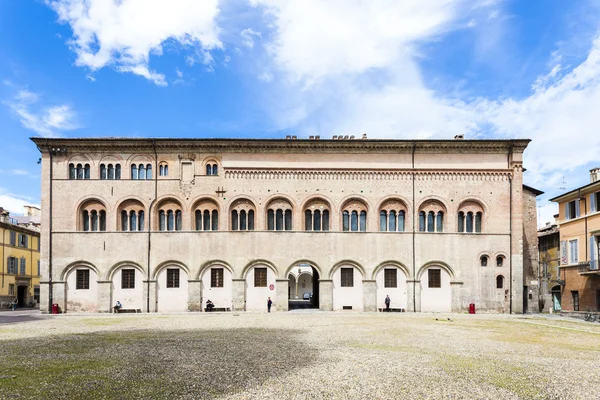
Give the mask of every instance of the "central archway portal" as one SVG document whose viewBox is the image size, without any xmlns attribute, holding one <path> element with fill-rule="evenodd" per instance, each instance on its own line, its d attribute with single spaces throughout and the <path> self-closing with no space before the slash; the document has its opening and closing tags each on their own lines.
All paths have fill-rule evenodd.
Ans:
<svg viewBox="0 0 600 400">
<path fill-rule="evenodd" d="M 288 276 L 288 309 L 293 310 L 300 309 L 319 308 L 319 273 L 314 267 L 306 263 L 299 263 L 290 272 Z"/>
</svg>

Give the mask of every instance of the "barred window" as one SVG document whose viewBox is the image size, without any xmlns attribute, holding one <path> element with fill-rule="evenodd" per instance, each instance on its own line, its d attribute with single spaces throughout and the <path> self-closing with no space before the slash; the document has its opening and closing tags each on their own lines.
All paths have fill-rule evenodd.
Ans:
<svg viewBox="0 0 600 400">
<path fill-rule="evenodd" d="M 384 272 L 384 287 L 389 288 L 396 288 L 397 286 L 397 269 L 393 268 L 394 269 L 385 269 Z"/>
<path fill-rule="evenodd" d="M 211 287 L 223 287 L 223 280 L 224 272 L 223 268 L 211 268 Z M 266 285 L 266 274 L 265 276 L 265 287 Z"/>
<path fill-rule="evenodd" d="M 354 269 L 352 268 L 341 268 L 341 287 L 353 287 L 354 285 L 353 286 Z"/>
<path fill-rule="evenodd" d="M 169 288 L 179 288 L 180 286 L 180 272 L 179 268 L 174 268 L 172 269 L 167 269 L 167 274 L 166 287 Z"/>
<path fill-rule="evenodd" d="M 135 287 L 135 270 L 133 269 L 123 269 L 121 273 L 122 281 L 121 289 L 134 289 Z"/>
<path fill-rule="evenodd" d="M 254 271 L 254 287 L 266 287 L 267 285 L 267 268 L 255 268 Z"/>
<path fill-rule="evenodd" d="M 89 289 L 89 269 L 80 269 L 76 270 L 76 290 L 84 290 Z"/>
<path fill-rule="evenodd" d="M 441 270 L 439 269 L 429 269 L 428 272 L 428 287 L 431 288 L 441 288 Z"/>
</svg>

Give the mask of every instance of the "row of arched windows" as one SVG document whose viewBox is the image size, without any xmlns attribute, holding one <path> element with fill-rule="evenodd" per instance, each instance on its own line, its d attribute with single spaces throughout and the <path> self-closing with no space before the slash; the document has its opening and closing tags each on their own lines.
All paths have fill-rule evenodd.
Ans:
<svg viewBox="0 0 600 400">
<path fill-rule="evenodd" d="M 116 165 L 110 164 L 101 164 L 100 167 L 100 179 L 103 180 L 120 180 L 121 178 L 121 165 L 119 164 L 114 164 Z"/>
<path fill-rule="evenodd" d="M 489 263 L 489 256 L 483 254 L 480 258 L 480 265 L 483 267 L 487 267 Z M 504 263 L 505 257 L 501 255 L 500 255 L 496 257 L 496 266 L 499 267 L 503 267 Z"/>
<path fill-rule="evenodd" d="M 210 163 L 206 165 L 206 175 L 218 175 L 218 167 L 216 163 L 212 164 L 211 165 Z"/>
<path fill-rule="evenodd" d="M 265 218 L 265 229 L 275 231 L 290 231 L 294 229 L 292 204 L 284 198 L 278 198 L 268 203 Z M 331 217 L 330 205 L 320 198 L 308 203 L 304 212 L 304 231 L 326 232 L 331 230 Z M 213 199 L 205 199 L 195 204 L 192 216 L 192 226 L 199 231 L 219 231 L 219 216 L 218 205 Z M 340 230 L 344 232 L 367 232 L 368 212 L 365 205 L 358 200 L 347 202 L 342 209 Z M 164 231 L 182 230 L 182 206 L 177 199 L 162 200 L 158 207 L 159 211 L 152 228 Z M 237 199 L 230 205 L 230 224 L 228 228 L 232 230 L 255 230 L 256 222 L 256 212 L 254 203 L 246 199 Z M 405 208 L 398 205 L 385 203 L 379 211 L 379 232 L 405 232 L 408 215 Z M 137 231 L 144 230 L 144 206 L 137 200 L 125 200 L 119 208 L 120 221 L 118 225 L 124 231 Z M 438 203 L 432 203 L 421 208 L 418 215 L 418 232 L 444 232 L 445 214 Z M 458 214 L 458 232 L 465 233 L 482 232 L 483 211 L 460 210 Z M 106 209 L 98 200 L 90 200 L 84 204 L 93 204 L 97 211 Z M 142 165 L 146 178 L 149 172 L 146 166 Z M 106 165 L 106 177 L 111 176 Z M 140 166 L 135 166 L 137 170 L 139 179 Z M 117 169 L 114 165 L 113 170 L 116 175 Z"/>
<path fill-rule="evenodd" d="M 90 179 L 90 164 L 84 164 L 78 163 L 80 164 L 69 163 L 69 179 L 73 180 L 77 180 Z"/>
<path fill-rule="evenodd" d="M 134 180 L 151 180 L 152 178 L 152 165 L 150 164 L 145 164 L 147 165 L 141 164 L 137 165 L 132 163 L 131 168 L 131 179 Z"/>
<path fill-rule="evenodd" d="M 83 231 L 87 232 L 90 231 L 94 232 L 99 231 L 106 231 L 106 212 L 103 210 L 98 211 L 96 210 L 82 210 L 82 225 Z"/>
</svg>

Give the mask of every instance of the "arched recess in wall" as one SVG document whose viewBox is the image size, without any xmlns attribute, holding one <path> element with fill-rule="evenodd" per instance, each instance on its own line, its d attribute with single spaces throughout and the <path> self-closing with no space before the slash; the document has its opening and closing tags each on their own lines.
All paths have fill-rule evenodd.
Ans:
<svg viewBox="0 0 600 400">
<path fill-rule="evenodd" d="M 257 221 L 256 206 L 254 201 L 247 197 L 244 196 L 233 199 L 229 208 L 230 223 L 229 229 L 233 231 L 251 231 L 255 230 L 256 223 Z"/>
<path fill-rule="evenodd" d="M 217 201 L 210 197 L 203 197 L 194 201 L 194 202 L 191 208 L 191 225 L 193 230 L 200 231 L 219 231 L 220 207 Z"/>
<path fill-rule="evenodd" d="M 450 312 L 452 309 L 452 295 L 451 282 L 455 280 L 455 275 L 453 269 L 445 263 L 437 261 L 433 261 L 427 263 L 420 268 L 417 274 L 417 280 L 420 281 L 420 288 L 421 296 L 420 303 L 422 312 Z"/>
<path fill-rule="evenodd" d="M 184 209 L 181 201 L 175 197 L 167 196 L 169 197 L 164 197 L 159 200 L 154 208 L 152 229 L 156 231 L 178 231 L 182 230 Z"/>
<path fill-rule="evenodd" d="M 96 197 L 92 197 L 81 201 L 77 208 L 77 214 L 76 219 L 77 231 L 90 232 L 97 232 L 106 231 L 107 209 L 105 202 Z"/>
<path fill-rule="evenodd" d="M 364 309 L 363 296 L 363 281 L 366 276 L 366 272 L 360 264 L 351 260 L 344 260 L 334 264 L 329 275 L 332 282 L 333 310 L 357 310 L 361 311 Z"/>
<path fill-rule="evenodd" d="M 69 264 L 61 273 L 61 280 L 65 282 L 65 308 L 63 312 L 91 312 L 102 311 L 98 309 L 98 282 L 100 274 L 98 268 L 92 263 L 85 261 L 78 261 Z"/>
<path fill-rule="evenodd" d="M 121 201 L 117 207 L 116 220 L 117 218 L 116 225 L 118 230 L 125 232 L 139 232 L 147 230 L 147 214 L 146 207 L 140 199 L 134 198 L 129 198 Z"/>
<path fill-rule="evenodd" d="M 265 229 L 271 231 L 290 231 L 294 229 L 293 220 L 295 205 L 292 199 L 287 196 L 278 194 L 278 195 L 273 196 L 265 201 L 265 218 L 266 224 Z"/>
<path fill-rule="evenodd" d="M 355 195 L 347 197 L 341 204 L 340 211 L 340 223 L 341 231 L 356 232 L 364 232 L 368 230 L 368 217 L 369 207 L 367 201 L 359 196 Z"/>
<path fill-rule="evenodd" d="M 188 285 L 189 276 L 190 276 L 188 267 L 184 263 L 174 260 L 170 260 L 164 262 L 157 266 L 154 272 L 154 278 L 156 281 L 156 311 L 161 312 L 188 311 L 188 298 L 189 294 Z"/>
<path fill-rule="evenodd" d="M 377 307 L 385 307 L 385 302 L 386 296 L 390 296 L 390 308 L 398 308 L 406 310 L 409 304 L 408 299 L 407 281 L 411 276 L 408 268 L 400 262 L 391 260 L 382 263 L 377 266 L 373 272 L 372 279 L 376 281 L 377 295 Z"/>
<path fill-rule="evenodd" d="M 447 218 L 447 207 L 440 199 L 434 198 L 430 198 L 421 202 L 418 207 L 418 217 L 417 230 L 420 232 L 427 232 L 431 233 L 436 232 L 444 232 L 448 223 Z"/>
<path fill-rule="evenodd" d="M 485 210 L 484 204 L 478 200 L 472 199 L 467 199 L 460 202 L 457 210 L 457 233 L 481 233 L 485 228 L 485 222 L 487 214 L 484 210 Z"/>
<path fill-rule="evenodd" d="M 212 302 L 216 308 L 233 308 L 233 270 L 229 264 L 221 260 L 210 260 L 201 266 L 198 274 L 198 278 L 202 283 L 202 289 L 201 308 L 204 309 L 208 300 Z"/>
<path fill-rule="evenodd" d="M 144 269 L 137 263 L 130 261 L 122 261 L 112 266 L 107 273 L 107 280 L 111 282 L 111 305 L 113 305 L 118 301 L 121 303 L 123 308 L 144 310 L 145 298 L 143 293 L 145 274 Z"/>
<path fill-rule="evenodd" d="M 379 215 L 379 225 L 378 230 L 381 232 L 405 232 L 410 223 L 409 218 L 409 211 L 406 203 L 402 199 L 391 197 L 380 204 L 378 209 Z"/>
<path fill-rule="evenodd" d="M 331 228 L 332 209 L 331 202 L 322 196 L 311 196 L 311 199 L 306 200 L 302 206 L 303 224 L 303 229 L 306 231 L 313 231 L 317 232 L 322 231 L 329 231 Z"/>
<path fill-rule="evenodd" d="M 275 265 L 265 260 L 257 260 L 250 263 L 243 269 L 242 274 L 245 281 L 245 292 L 246 310 L 265 310 L 269 296 L 274 302 L 277 291 L 277 283 L 278 271 Z"/>
</svg>

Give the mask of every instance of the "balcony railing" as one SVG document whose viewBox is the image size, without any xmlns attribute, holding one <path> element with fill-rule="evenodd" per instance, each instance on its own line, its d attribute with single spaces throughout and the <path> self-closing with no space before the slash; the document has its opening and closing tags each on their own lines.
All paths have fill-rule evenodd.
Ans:
<svg viewBox="0 0 600 400">
<path fill-rule="evenodd" d="M 581 262 L 579 265 L 579 273 L 594 272 L 599 272 L 599 260 L 591 260 L 593 261 L 589 261 Z"/>
</svg>

